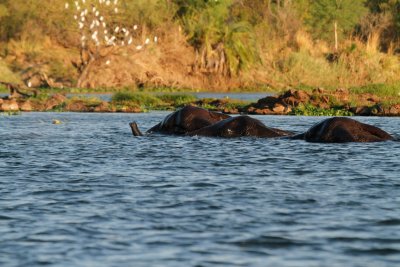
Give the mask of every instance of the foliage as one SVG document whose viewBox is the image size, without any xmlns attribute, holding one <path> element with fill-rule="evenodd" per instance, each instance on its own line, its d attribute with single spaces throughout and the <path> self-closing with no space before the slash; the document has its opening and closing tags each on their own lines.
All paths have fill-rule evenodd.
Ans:
<svg viewBox="0 0 400 267">
<path fill-rule="evenodd" d="M 115 93 L 112 97 L 112 101 L 115 102 L 122 102 L 137 101 L 142 99 L 146 99 L 150 96 L 148 94 L 131 92 L 127 91 L 119 92 Z M 151 98 L 153 98 L 152 96 Z"/>
<path fill-rule="evenodd" d="M 358 87 L 354 87 L 350 88 L 350 92 L 354 93 L 355 94 L 360 94 L 365 93 L 376 94 L 377 96 L 386 97 L 396 97 L 396 98 L 400 96 L 400 83 L 396 83 L 392 84 L 369 84 L 364 86 Z"/>
<path fill-rule="evenodd" d="M 325 109 L 316 107 L 310 104 L 300 104 L 300 105 L 292 109 L 291 115 L 295 115 L 314 116 L 350 116 L 355 115 L 351 112 L 340 108 L 335 108 Z"/>
<path fill-rule="evenodd" d="M 276 1 L 254 0 L 239 1 L 235 0 L 119 0 L 117 13 L 112 2 L 104 11 L 104 18 L 108 20 L 108 31 L 114 31 L 116 26 L 138 26 L 136 30 L 130 30 L 133 39 L 131 48 L 114 47 L 109 54 L 107 44 L 94 71 L 100 76 L 105 66 L 111 72 L 115 71 L 113 64 L 106 66 L 101 62 L 131 60 L 138 53 L 143 53 L 148 60 L 147 65 L 158 64 L 156 69 L 168 69 L 175 60 L 182 63 L 179 71 L 185 76 L 179 82 L 161 75 L 159 80 L 168 81 L 165 85 L 172 85 L 173 89 L 163 88 L 156 90 L 163 91 L 200 87 L 198 80 L 217 84 L 219 89 L 229 90 L 233 87 L 248 88 L 253 91 L 261 88 L 278 89 L 301 84 L 308 86 L 339 87 L 357 86 L 369 84 L 394 84 L 400 80 L 400 66 L 397 54 L 400 50 L 400 2 L 392 0 L 283 0 Z M 8 65 L 8 71 L 0 71 L 0 80 L 14 76 L 19 80 L 19 74 L 34 66 L 46 73 L 48 77 L 67 86 L 74 86 L 90 60 L 80 56 L 81 34 L 80 24 L 73 18 L 76 13 L 75 0 L 53 0 L 47 1 L 25 0 L 0 0 L 0 70 L 4 69 L 3 65 Z M 333 22 L 338 21 L 342 44 L 332 60 L 325 55 L 330 52 L 329 43 L 333 41 Z M 160 37 L 161 42 L 147 50 L 137 50 L 148 38 L 152 41 L 154 36 Z M 89 30 L 92 16 L 85 16 L 86 38 L 90 38 L 94 32 Z M 82 10 L 85 2 L 87 6 L 91 3 L 98 5 L 99 0 L 77 0 Z M 136 69 L 123 70 L 127 77 L 136 77 Z M 132 82 L 154 86 L 149 79 L 144 81 L 133 78 Z M 372 88 L 388 95 L 385 86 L 376 86 Z M 99 43 L 104 40 L 104 30 L 97 35 Z M 96 50 L 96 43 L 87 44 L 87 49 Z M 129 37 L 116 43 L 129 42 Z M 111 90 L 100 88 L 92 91 L 106 91 Z M 69 3 L 69 8 L 65 9 L 65 2 Z M 10 69 L 18 75 L 10 74 Z M 189 83 L 181 83 L 186 78 Z M 181 53 L 185 48 L 188 53 Z M 144 64 L 136 64 L 143 68 Z"/>
<path fill-rule="evenodd" d="M 0 116 L 11 116 L 20 115 L 23 113 L 20 111 L 7 111 L 5 112 L 0 112 Z"/>
<path fill-rule="evenodd" d="M 11 71 L 5 62 L 0 59 L 0 81 L 4 82 L 15 83 L 20 83 L 20 79 L 16 74 Z"/>
<path fill-rule="evenodd" d="M 193 102 L 197 100 L 197 99 L 194 95 L 188 94 L 164 94 L 157 96 L 160 100 L 167 104 L 172 106 L 177 107 L 183 106 Z"/>
<path fill-rule="evenodd" d="M 247 20 L 237 21 L 237 16 L 233 16 L 232 11 L 233 1 L 224 0 L 226 1 L 214 1 L 216 2 L 198 1 L 186 2 L 178 1 L 178 13 L 184 26 L 190 42 L 196 49 L 199 55 L 197 65 L 200 70 L 219 73 L 225 75 L 236 75 L 239 71 L 247 69 L 258 60 L 257 42 L 251 24 Z"/>
<path fill-rule="evenodd" d="M 112 97 L 112 102 L 116 104 L 125 105 L 134 104 L 143 107 L 147 109 L 151 109 L 155 107 L 163 106 L 163 104 L 162 100 L 153 95 L 145 93 L 123 92 L 117 92 L 119 93 L 115 93 Z"/>
<path fill-rule="evenodd" d="M 362 16 L 366 13 L 367 9 L 365 7 L 365 0 L 316 0 L 311 3 L 310 16 L 307 20 L 307 24 L 312 27 L 313 31 L 324 39 L 327 40 L 332 40 L 335 21 L 342 33 L 347 33 L 352 30 Z"/>
</svg>

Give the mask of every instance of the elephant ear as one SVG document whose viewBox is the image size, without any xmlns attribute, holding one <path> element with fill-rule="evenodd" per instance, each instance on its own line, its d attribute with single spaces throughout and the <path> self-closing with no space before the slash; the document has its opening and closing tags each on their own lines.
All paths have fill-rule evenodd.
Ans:
<svg viewBox="0 0 400 267">
<path fill-rule="evenodd" d="M 226 114 L 215 112 L 209 111 L 209 114 L 210 118 L 214 120 L 214 121 L 218 121 L 226 119 L 232 117 Z"/>
</svg>

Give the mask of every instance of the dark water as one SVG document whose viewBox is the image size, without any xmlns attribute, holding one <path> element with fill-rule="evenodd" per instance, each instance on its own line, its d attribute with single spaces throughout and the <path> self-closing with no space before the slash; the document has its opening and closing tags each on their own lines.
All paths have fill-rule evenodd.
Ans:
<svg viewBox="0 0 400 267">
<path fill-rule="evenodd" d="M 366 144 L 312 144 L 301 141 L 247 138 L 230 140 L 211 138 L 156 136 L 133 138 L 127 123 L 135 119 L 144 130 L 162 119 L 167 114 L 159 112 L 147 114 L 119 114 L 25 113 L 20 116 L 0 116 L 0 266 L 172 266 L 400 266 L 400 142 L 390 142 Z M 322 118 L 266 116 L 258 118 L 270 126 L 301 132 Z M 400 118 L 357 118 L 379 126 L 392 133 L 400 134 Z M 54 126 L 51 119 L 60 119 L 64 124 Z"/>
</svg>

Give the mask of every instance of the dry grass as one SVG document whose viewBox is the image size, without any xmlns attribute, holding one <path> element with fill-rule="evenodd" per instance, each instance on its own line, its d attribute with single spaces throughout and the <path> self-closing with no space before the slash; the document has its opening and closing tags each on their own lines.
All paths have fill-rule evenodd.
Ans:
<svg viewBox="0 0 400 267">
<path fill-rule="evenodd" d="M 5 61 L 0 58 L 0 80 L 1 82 L 16 83 L 21 83 L 21 81 L 20 77 L 10 70 Z"/>
<path fill-rule="evenodd" d="M 193 90 L 226 91 L 234 88 L 262 90 L 283 89 L 289 87 L 311 86 L 331 88 L 361 86 L 369 84 L 393 84 L 400 80 L 400 63 L 398 57 L 393 55 L 396 44 L 389 46 L 386 53 L 381 52 L 382 35 L 380 29 L 371 29 L 368 35 L 362 39 L 351 38 L 341 43 L 341 49 L 336 56 L 338 60 L 328 61 L 327 57 L 333 50 L 327 43 L 312 38 L 291 11 L 282 10 L 272 18 L 267 17 L 253 28 L 257 40 L 260 62 L 254 63 L 250 68 L 243 70 L 235 77 L 224 76 L 216 74 L 194 71 L 194 65 L 196 61 L 196 54 L 193 47 L 188 44 L 188 39 L 178 22 L 163 11 L 159 11 L 153 8 L 147 8 L 147 1 L 137 1 L 149 18 L 148 27 L 143 27 L 138 39 L 142 41 L 151 36 L 159 36 L 159 43 L 147 46 L 145 50 L 138 51 L 134 48 L 121 48 L 93 63 L 84 79 L 83 85 L 88 88 L 135 87 L 161 87 L 184 88 Z M 18 75 L 11 73 L 9 69 L 3 70 L 7 64 L 17 73 L 31 68 L 45 72 L 49 77 L 62 82 L 68 86 L 74 86 L 78 77 L 78 70 L 72 66 L 80 61 L 78 48 L 79 36 L 75 36 L 78 41 L 73 42 L 73 33 L 66 34 L 64 39 L 61 29 L 69 32 L 68 20 L 62 21 L 62 15 L 58 15 L 45 27 L 47 31 L 41 30 L 36 23 L 24 25 L 25 29 L 19 37 L 9 41 L 6 47 L 6 64 L 0 61 L 0 78 L 18 80 Z M 50 31 L 50 24 L 55 21 L 62 24 Z M 132 22 L 142 19 L 140 12 L 131 18 Z M 148 6 L 154 6 L 157 1 L 150 1 Z M 136 6 L 131 6 L 129 10 L 135 11 Z M 52 11 L 53 16 L 58 13 Z"/>
</svg>

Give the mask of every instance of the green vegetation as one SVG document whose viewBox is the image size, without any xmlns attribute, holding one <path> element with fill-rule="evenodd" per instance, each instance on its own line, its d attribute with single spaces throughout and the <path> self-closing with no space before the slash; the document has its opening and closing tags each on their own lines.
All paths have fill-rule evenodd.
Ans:
<svg viewBox="0 0 400 267">
<path fill-rule="evenodd" d="M 219 111 L 226 111 L 236 113 L 240 111 L 240 110 L 244 110 L 250 103 L 250 101 L 239 100 L 235 99 L 221 99 L 209 98 L 205 98 L 198 101 L 197 102 L 198 106 L 203 108 L 205 109 Z"/>
<path fill-rule="evenodd" d="M 355 94 L 367 93 L 374 94 L 381 97 L 387 97 L 400 98 L 400 83 L 397 83 L 393 84 L 370 84 L 365 86 L 357 87 L 350 88 L 350 92 L 354 93 Z"/>
<path fill-rule="evenodd" d="M 21 112 L 19 111 L 7 111 L 5 112 L 0 112 L 0 116 L 10 116 L 21 115 Z"/>
<path fill-rule="evenodd" d="M 135 87 L 138 91 L 172 91 L 186 92 L 198 89 L 210 91 L 247 90 L 281 90 L 290 87 L 306 86 L 332 88 L 342 87 L 365 88 L 352 91 L 365 90 L 371 84 L 381 84 L 370 88 L 375 94 L 396 95 L 395 85 L 400 83 L 400 28 L 399 1 L 385 0 L 283 0 L 276 1 L 250 0 L 243 1 L 231 0 L 210 1 L 206 0 L 133 0 L 119 1 L 118 12 L 114 12 L 114 4 L 101 6 L 96 0 L 76 1 L 81 5 L 78 13 L 73 0 L 36 1 L 16 0 L 0 0 L 0 81 L 35 81 L 35 87 L 63 87 L 65 92 L 85 93 L 90 92 L 122 92 Z M 104 43 L 106 32 L 101 28 L 95 35 L 90 24 L 96 15 L 92 11 L 92 4 L 101 10 L 102 17 L 107 23 L 107 33 L 113 32 L 118 40 L 115 46 Z M 147 99 L 149 107 L 163 100 Z M 84 21 L 81 17 L 82 10 L 90 6 Z M 129 41 L 124 37 L 127 31 L 133 39 Z M 121 29 L 115 31 L 117 24 Z"/>
<path fill-rule="evenodd" d="M 306 104 L 302 104 L 297 107 L 293 109 L 291 115 L 295 115 L 314 116 L 351 116 L 355 115 L 352 112 L 345 110 L 341 108 L 335 108 L 325 109 L 316 107 L 312 105 Z"/>
<path fill-rule="evenodd" d="M 172 109 L 183 106 L 196 101 L 197 99 L 195 96 L 187 94 L 162 94 L 160 95 L 147 93 L 133 92 L 116 92 L 112 97 L 112 103 L 119 106 L 133 106 L 140 107 L 145 110 L 150 110 L 148 109 L 157 110 L 161 110 Z"/>
<path fill-rule="evenodd" d="M 360 18 L 363 17 L 367 10 L 365 6 L 365 0 L 314 0 L 310 5 L 310 15 L 306 21 L 309 26 L 314 30 L 314 34 L 326 40 L 335 40 L 335 47 L 338 47 L 337 39 L 339 34 L 342 36 L 347 33 L 347 34 L 353 30 L 355 25 L 359 22 Z"/>
<path fill-rule="evenodd" d="M 10 70 L 6 63 L 0 58 L 0 81 L 4 82 L 13 83 L 19 83 L 20 81 L 19 76 L 14 73 Z M 0 85 L 0 91 L 3 92 L 8 92 L 4 89 L 6 88 L 2 85 Z M 1 8 L 0 11 L 1 13 Z"/>
<path fill-rule="evenodd" d="M 158 98 L 165 103 L 166 103 L 169 105 L 177 107 L 181 107 L 188 104 L 196 101 L 198 99 L 194 96 L 189 94 L 162 94 L 164 95 L 159 95 Z"/>
</svg>

